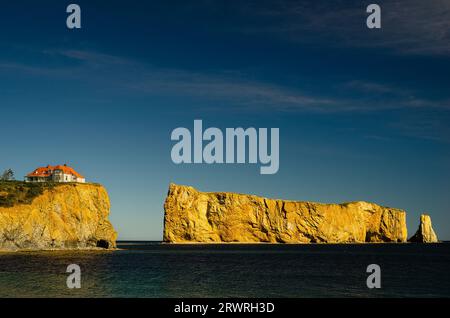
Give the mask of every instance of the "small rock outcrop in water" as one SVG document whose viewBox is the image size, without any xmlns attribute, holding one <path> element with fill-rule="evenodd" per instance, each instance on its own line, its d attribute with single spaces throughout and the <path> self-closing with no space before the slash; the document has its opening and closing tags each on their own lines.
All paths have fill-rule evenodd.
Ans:
<svg viewBox="0 0 450 318">
<path fill-rule="evenodd" d="M 0 250 L 15 250 L 28 249 L 33 250 L 78 248 L 82 249 L 91 248 L 115 248 L 117 235 L 108 219 L 110 204 L 108 194 L 102 186 L 91 184 L 84 184 L 32 185 L 17 183 L 0 184 L 0 195 L 3 199 L 0 203 Z M 25 200 L 31 192 L 34 198 Z"/>
<path fill-rule="evenodd" d="M 231 242 L 254 243 L 262 242 L 279 243 L 352 243 L 375 242 L 406 242 L 407 238 L 406 217 L 405 211 L 397 209 L 382 207 L 373 203 L 361 202 L 356 202 L 341 204 L 326 204 L 277 200 L 248 195 L 232 193 L 208 193 L 200 192 L 191 187 L 171 184 L 165 203 L 164 241 L 168 243 L 220 243 Z"/>
<path fill-rule="evenodd" d="M 422 214 L 420 217 L 420 224 L 418 229 L 414 236 L 412 236 L 409 240 L 410 242 L 427 243 L 435 243 L 439 242 L 439 241 L 432 227 L 431 217 L 430 216 L 426 214 Z"/>
</svg>

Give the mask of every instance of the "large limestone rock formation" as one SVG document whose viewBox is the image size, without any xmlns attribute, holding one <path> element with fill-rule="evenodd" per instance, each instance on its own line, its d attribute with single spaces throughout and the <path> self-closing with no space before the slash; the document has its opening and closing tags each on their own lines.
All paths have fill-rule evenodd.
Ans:
<svg viewBox="0 0 450 318">
<path fill-rule="evenodd" d="M 430 216 L 426 214 L 422 214 L 420 217 L 420 224 L 418 229 L 414 236 L 409 239 L 410 242 L 429 243 L 435 243 L 439 242 L 439 241 L 432 227 L 431 217 Z"/>
<path fill-rule="evenodd" d="M 352 243 L 375 242 L 406 242 L 407 237 L 406 214 L 403 210 L 383 207 L 372 203 L 362 202 L 356 202 L 341 204 L 324 204 L 308 202 L 300 202 L 276 200 L 249 195 L 230 193 L 202 193 L 191 187 L 171 184 L 165 204 L 164 242 L 173 243 L 212 243 L 233 242 L 254 243 L 259 242 L 282 243 Z"/>
<path fill-rule="evenodd" d="M 61 184 L 47 187 L 29 203 L 16 204 L 12 206 L 0 206 L 0 250 L 40 249 L 91 248 L 115 248 L 117 235 L 108 219 L 110 204 L 108 194 L 102 186 L 90 184 Z M 0 195 L 7 195 L 4 190 Z M 26 188 L 19 185 L 19 189 Z"/>
</svg>

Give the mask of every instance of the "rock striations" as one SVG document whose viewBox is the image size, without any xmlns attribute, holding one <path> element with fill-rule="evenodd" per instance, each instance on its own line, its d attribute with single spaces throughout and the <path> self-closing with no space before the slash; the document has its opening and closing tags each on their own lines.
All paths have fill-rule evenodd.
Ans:
<svg viewBox="0 0 450 318">
<path fill-rule="evenodd" d="M 409 239 L 410 242 L 427 243 L 438 243 L 439 241 L 432 227 L 431 217 L 430 216 L 426 214 L 422 214 L 420 218 L 420 224 L 418 229 L 414 236 Z"/>
<path fill-rule="evenodd" d="M 0 250 L 17 250 L 28 249 L 32 250 L 53 249 L 77 249 L 100 248 L 115 248 L 117 235 L 108 219 L 110 204 L 108 194 L 102 186 L 91 184 L 60 184 L 46 187 L 29 202 L 14 204 L 10 206 L 0 206 Z M 23 192 L 27 185 L 16 186 Z M 9 195 L 3 190 L 2 196 Z"/>
<path fill-rule="evenodd" d="M 191 187 L 171 184 L 165 203 L 164 242 L 171 243 L 221 243 L 230 242 L 253 243 L 263 242 L 272 243 L 353 243 L 376 242 L 406 242 L 407 238 L 406 217 L 405 211 L 397 209 L 384 207 L 368 202 L 356 202 L 341 204 L 324 204 L 308 202 L 298 202 L 269 199 L 256 196 L 223 192 L 224 193 L 208 193 L 200 192 Z"/>
</svg>

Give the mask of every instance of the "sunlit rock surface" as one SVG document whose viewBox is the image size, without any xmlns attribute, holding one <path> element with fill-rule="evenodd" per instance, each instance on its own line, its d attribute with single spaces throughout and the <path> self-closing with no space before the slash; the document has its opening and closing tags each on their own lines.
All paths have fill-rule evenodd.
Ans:
<svg viewBox="0 0 450 318">
<path fill-rule="evenodd" d="M 37 250 L 44 249 L 115 248 L 117 234 L 108 219 L 110 208 L 110 203 L 108 195 L 104 187 L 92 184 L 62 184 L 50 187 L 37 196 L 28 204 L 19 204 L 8 207 L 0 207 L 0 250 L 19 250 L 26 249 Z"/>
<path fill-rule="evenodd" d="M 309 202 L 300 202 L 269 199 L 252 195 L 239 194 L 226 192 L 214 193 L 199 192 L 192 187 L 171 184 L 165 201 L 164 242 L 171 243 L 226 243 L 230 242 L 253 243 L 263 242 L 272 243 L 353 243 L 376 242 L 407 242 L 406 214 L 404 210 L 389 208 L 366 202 L 356 202 L 340 204 L 325 204 Z"/>
<path fill-rule="evenodd" d="M 414 236 L 409 239 L 410 242 L 427 243 L 435 243 L 439 242 L 438 238 L 434 231 L 432 227 L 431 217 L 430 216 L 426 214 L 422 214 L 420 217 L 420 224 L 418 229 Z"/>
</svg>

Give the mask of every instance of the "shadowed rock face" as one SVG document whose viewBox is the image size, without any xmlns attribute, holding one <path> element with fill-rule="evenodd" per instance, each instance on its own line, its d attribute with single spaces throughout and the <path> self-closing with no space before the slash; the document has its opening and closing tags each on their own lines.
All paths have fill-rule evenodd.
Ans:
<svg viewBox="0 0 450 318">
<path fill-rule="evenodd" d="M 427 243 L 435 243 L 439 242 L 439 241 L 432 227 L 431 217 L 430 216 L 426 214 L 422 214 L 420 218 L 420 224 L 418 229 L 414 236 L 412 236 L 409 240 L 410 242 Z"/>
<path fill-rule="evenodd" d="M 231 242 L 254 243 L 260 242 L 281 243 L 352 243 L 375 242 L 406 242 L 407 237 L 406 218 L 406 213 L 400 209 L 386 208 L 369 202 L 356 202 L 341 204 L 326 204 L 277 200 L 248 195 L 232 193 L 206 193 L 200 192 L 191 187 L 171 184 L 165 203 L 164 241 L 170 243 L 220 243 Z"/>
<path fill-rule="evenodd" d="M 108 219 L 110 204 L 108 194 L 102 186 L 90 184 L 66 184 L 52 187 L 46 190 L 40 195 L 34 198 L 31 204 L 20 204 L 10 207 L 0 207 L 0 250 L 41 249 L 90 248 L 115 248 L 117 235 Z"/>
</svg>

